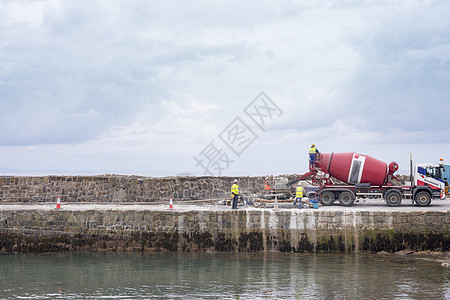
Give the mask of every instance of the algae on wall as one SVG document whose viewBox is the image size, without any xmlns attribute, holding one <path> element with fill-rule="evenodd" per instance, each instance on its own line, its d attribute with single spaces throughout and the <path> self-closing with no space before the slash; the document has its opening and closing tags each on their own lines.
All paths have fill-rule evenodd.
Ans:
<svg viewBox="0 0 450 300">
<path fill-rule="evenodd" d="M 65 210 L 51 211 L 38 210 L 0 211 L 0 251 L 11 252 L 78 250 L 113 251 L 181 251 L 268 252 L 335 252 L 380 251 L 419 250 L 450 251 L 450 234 L 448 213 L 436 211 L 408 212 L 348 212 L 333 214 L 329 211 L 314 210 L 269 210 L 259 209 L 234 211 L 227 209 L 209 211 L 105 210 L 69 211 Z"/>
<path fill-rule="evenodd" d="M 393 230 L 368 230 L 362 234 L 360 242 L 362 251 L 380 252 L 378 251 L 394 252 L 403 250 L 422 251 L 428 250 L 431 251 L 450 251 L 450 236 L 449 231 L 437 231 L 419 232 L 412 230 L 401 232 L 396 232 Z"/>
</svg>

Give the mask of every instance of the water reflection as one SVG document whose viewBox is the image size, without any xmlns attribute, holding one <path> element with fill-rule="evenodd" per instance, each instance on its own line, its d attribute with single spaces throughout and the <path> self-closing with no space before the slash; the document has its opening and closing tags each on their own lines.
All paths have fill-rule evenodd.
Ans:
<svg viewBox="0 0 450 300">
<path fill-rule="evenodd" d="M 450 298 L 450 271 L 437 263 L 405 257 L 362 254 L 250 254 L 216 254 L 200 253 L 188 254 L 166 253 L 52 253 L 48 254 L 0 254 L 0 299 L 47 299 L 51 298 L 72 299 L 233 299 L 432 299 L 443 299 Z"/>
</svg>

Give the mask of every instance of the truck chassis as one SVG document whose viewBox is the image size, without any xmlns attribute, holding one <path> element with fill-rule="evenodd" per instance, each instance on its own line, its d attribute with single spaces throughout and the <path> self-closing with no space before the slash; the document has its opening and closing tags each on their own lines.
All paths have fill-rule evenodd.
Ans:
<svg viewBox="0 0 450 300">
<path fill-rule="evenodd" d="M 373 199 L 384 200 L 388 206 L 399 206 L 402 202 L 403 199 L 410 200 L 418 206 L 422 207 L 430 205 L 432 199 L 439 199 L 441 195 L 440 190 L 434 190 L 427 186 L 416 187 L 406 186 L 384 186 L 378 187 L 367 184 L 357 184 L 353 186 L 325 186 L 317 190 L 318 196 L 322 205 L 326 206 L 331 205 L 337 200 L 343 206 L 352 206 L 355 200 L 364 199 Z"/>
</svg>

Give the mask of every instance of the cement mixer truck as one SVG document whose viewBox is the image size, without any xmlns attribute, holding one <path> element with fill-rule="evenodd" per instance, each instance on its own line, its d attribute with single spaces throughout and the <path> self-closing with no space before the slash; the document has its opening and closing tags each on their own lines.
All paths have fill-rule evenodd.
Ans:
<svg viewBox="0 0 450 300">
<path fill-rule="evenodd" d="M 398 164 L 394 162 L 388 164 L 370 156 L 356 153 L 317 153 L 316 163 L 310 166 L 310 170 L 297 180 L 310 180 L 313 185 L 317 187 L 316 196 L 324 206 L 332 205 L 337 200 L 342 206 L 351 206 L 358 199 L 378 199 L 385 200 L 388 206 L 399 206 L 403 199 L 409 199 L 418 206 L 428 206 L 433 199 L 445 199 L 445 183 L 447 179 L 443 175 L 444 166 L 442 161 L 438 164 L 418 164 L 413 167 L 411 158 L 411 180 L 404 185 L 394 185 L 393 180 L 397 179 L 395 173 L 398 169 Z M 338 185 L 334 183 L 335 179 L 341 181 L 345 185 Z"/>
</svg>

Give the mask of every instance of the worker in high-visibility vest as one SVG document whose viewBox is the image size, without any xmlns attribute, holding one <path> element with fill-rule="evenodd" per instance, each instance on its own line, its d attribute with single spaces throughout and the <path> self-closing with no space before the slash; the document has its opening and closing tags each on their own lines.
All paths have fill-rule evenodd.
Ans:
<svg viewBox="0 0 450 300">
<path fill-rule="evenodd" d="M 266 191 L 270 191 L 271 189 L 270 183 L 268 178 L 266 177 L 264 189 Z"/>
<path fill-rule="evenodd" d="M 235 178 L 234 183 L 231 188 L 231 192 L 233 200 L 232 207 L 232 209 L 237 209 L 238 198 L 239 194 L 239 187 L 237 183 L 237 178 L 236 180 Z"/>
<path fill-rule="evenodd" d="M 295 201 L 293 205 L 295 206 L 298 200 L 299 204 L 298 209 L 302 208 L 302 201 L 304 193 L 304 189 L 300 182 L 296 189 Z"/>
<path fill-rule="evenodd" d="M 449 193 L 449 184 L 447 180 L 445 182 L 445 195 L 447 196 Z"/>
<path fill-rule="evenodd" d="M 314 167 L 316 162 L 316 158 L 319 153 L 318 149 L 315 146 L 315 144 L 312 144 L 311 148 L 309 149 L 310 163 L 310 168 L 312 168 Z"/>
</svg>

